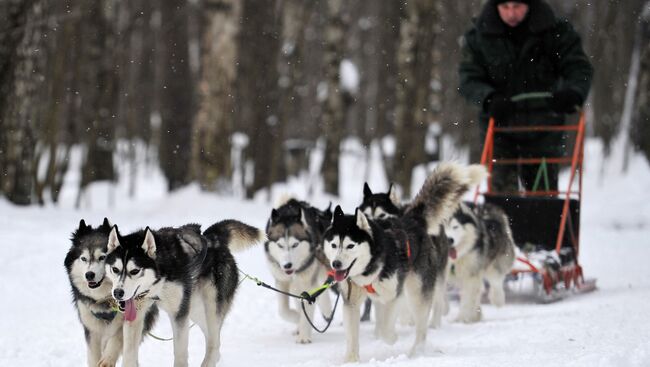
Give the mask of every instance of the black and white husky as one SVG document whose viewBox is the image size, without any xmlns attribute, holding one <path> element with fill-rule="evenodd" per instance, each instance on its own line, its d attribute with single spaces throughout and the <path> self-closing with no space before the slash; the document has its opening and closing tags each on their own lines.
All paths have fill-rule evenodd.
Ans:
<svg viewBox="0 0 650 367">
<path fill-rule="evenodd" d="M 201 234 L 199 225 L 191 224 L 176 228 L 164 228 L 154 231 L 148 228 L 122 237 L 115 226 L 110 233 L 108 240 L 108 255 L 106 261 L 107 276 L 113 283 L 112 293 L 114 298 L 125 304 L 123 335 L 124 343 L 123 366 L 137 366 L 138 356 L 138 344 L 144 312 L 155 304 L 168 313 L 172 322 L 174 349 L 174 366 L 188 366 L 188 318 L 198 324 L 205 337 L 206 352 L 201 367 L 215 366 L 220 358 L 220 333 L 224 319 L 230 308 L 238 283 L 238 272 L 235 260 L 230 251 L 241 250 L 264 240 L 264 233 L 255 228 L 234 220 L 227 220 L 215 224 Z"/>
<path fill-rule="evenodd" d="M 404 294 L 415 324 L 416 334 L 411 354 L 417 352 L 426 341 L 427 323 L 431 309 L 435 288 L 438 283 L 436 276 L 444 266 L 445 259 L 435 255 L 430 235 L 444 235 L 443 223 L 453 214 L 463 195 L 470 187 L 479 183 L 485 177 L 485 168 L 478 165 L 466 167 L 453 164 L 442 164 L 437 167 L 413 201 L 405 209 L 401 216 L 384 220 L 369 220 L 361 210 L 357 209 L 354 215 L 345 215 L 339 206 L 335 209 L 332 226 L 324 234 L 324 251 L 333 269 L 335 278 L 339 283 L 344 300 L 344 327 L 346 331 L 347 348 L 345 358 L 346 362 L 359 361 L 359 305 L 367 295 L 377 306 L 382 317 L 378 318 L 380 336 L 389 343 L 396 341 L 395 322 L 397 301 Z"/>
<path fill-rule="evenodd" d="M 122 350 L 122 328 L 123 320 L 122 315 L 116 311 L 117 304 L 111 296 L 112 284 L 105 276 L 105 263 L 108 239 L 111 227 L 106 217 L 101 226 L 94 228 L 86 224 L 84 220 L 80 221 L 78 229 L 73 233 L 71 239 L 72 245 L 67 254 L 64 263 L 70 282 L 74 304 L 83 327 L 87 346 L 87 363 L 89 367 L 104 367 L 115 366 Z M 155 320 L 157 312 L 157 308 L 153 308 L 147 313 L 143 324 L 144 332 L 149 331 Z"/>
<path fill-rule="evenodd" d="M 441 326 L 442 316 L 448 313 L 449 306 L 447 298 L 447 277 L 448 273 L 447 264 L 447 256 L 449 249 L 449 242 L 445 234 L 435 234 L 431 233 L 431 240 L 436 258 L 442 259 L 441 267 L 437 268 L 436 280 L 437 282 L 434 292 L 433 304 L 430 322 L 430 327 L 437 328 Z M 369 219 L 379 219 L 396 218 L 402 215 L 407 207 L 407 205 L 402 205 L 393 185 L 391 184 L 387 193 L 373 193 L 366 182 L 363 189 L 363 199 L 360 208 Z M 369 308 L 370 301 L 367 299 L 365 313 Z M 401 313 L 400 316 L 408 316 L 408 314 Z"/>
<path fill-rule="evenodd" d="M 515 255 L 515 246 L 507 216 L 501 208 L 488 203 L 476 206 L 461 203 L 459 207 L 445 227 L 448 236 L 452 244 L 449 252 L 450 262 L 453 267 L 452 278 L 458 285 L 460 290 L 460 308 L 457 321 L 468 323 L 477 322 L 482 318 L 480 304 L 483 287 L 483 280 L 487 281 L 489 285 L 488 298 L 493 305 L 500 306 L 505 305 L 504 282 L 505 278 L 512 268 Z"/>
<path fill-rule="evenodd" d="M 325 229 L 330 225 L 332 216 L 330 208 L 324 211 L 319 210 L 304 202 L 292 199 L 272 211 L 266 230 L 268 240 L 265 244 L 266 259 L 277 288 L 285 292 L 300 294 L 323 284 L 327 277 L 327 262 L 322 251 L 322 236 Z M 290 308 L 288 295 L 278 294 L 280 316 L 284 319 L 297 324 L 298 328 L 296 343 L 311 343 L 311 328 L 300 306 L 300 301 L 296 302 L 297 311 Z M 326 292 L 316 299 L 322 314 L 329 316 L 331 311 L 331 302 Z M 305 304 L 305 310 L 311 319 L 314 313 L 314 305 Z"/>
</svg>

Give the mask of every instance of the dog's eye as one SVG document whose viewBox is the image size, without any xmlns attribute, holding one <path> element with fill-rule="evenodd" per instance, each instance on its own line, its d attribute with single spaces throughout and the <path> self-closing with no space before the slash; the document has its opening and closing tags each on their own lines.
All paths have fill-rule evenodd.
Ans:
<svg viewBox="0 0 650 367">
<path fill-rule="evenodd" d="M 351 249 L 355 247 L 355 244 L 350 244 L 345 248 L 350 249 Z"/>
<path fill-rule="evenodd" d="M 459 228 L 459 226 L 455 225 L 457 226 L 452 226 L 452 230 L 453 228 L 454 230 Z"/>
<path fill-rule="evenodd" d="M 299 244 L 299 242 L 297 242 L 291 246 L 293 247 L 291 248 L 296 248 Z"/>
<path fill-rule="evenodd" d="M 102 255 L 98 257 L 98 261 L 102 261 L 105 260 L 106 256 L 104 255 Z"/>
<path fill-rule="evenodd" d="M 82 257 L 79 259 L 83 262 L 87 262 L 87 258 L 86 257 Z"/>
<path fill-rule="evenodd" d="M 120 270 L 116 267 L 112 267 L 113 274 L 114 273 L 116 274 L 120 272 Z"/>
<path fill-rule="evenodd" d="M 336 247 L 338 246 L 334 243 L 331 243 L 331 247 L 334 249 L 338 248 Z"/>
<path fill-rule="evenodd" d="M 284 246 L 278 243 L 277 245 L 280 249 L 284 249 Z"/>
<path fill-rule="evenodd" d="M 129 274 L 132 275 L 137 275 L 140 271 L 140 269 L 134 269 L 130 271 Z"/>
</svg>

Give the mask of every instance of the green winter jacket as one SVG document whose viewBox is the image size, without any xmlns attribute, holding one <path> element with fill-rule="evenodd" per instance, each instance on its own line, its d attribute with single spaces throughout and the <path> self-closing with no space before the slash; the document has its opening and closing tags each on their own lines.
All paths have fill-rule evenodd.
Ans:
<svg viewBox="0 0 650 367">
<path fill-rule="evenodd" d="M 593 69 L 582 48 L 580 37 L 566 20 L 557 19 L 549 5 L 541 0 L 531 0 L 527 20 L 528 36 L 523 42 L 519 54 L 515 54 L 515 47 L 506 33 L 508 27 L 500 19 L 494 0 L 490 0 L 474 23 L 473 28 L 466 33 L 464 39 L 462 58 L 459 69 L 460 79 L 460 93 L 471 103 L 484 106 L 487 97 L 496 91 L 508 96 L 531 92 L 552 92 L 565 88 L 571 88 L 580 94 L 583 104 L 588 94 L 593 74 Z M 550 108 L 548 99 L 537 99 L 518 103 L 506 124 L 514 125 L 564 124 L 564 116 L 553 112 Z M 483 127 L 487 126 L 489 117 L 485 108 L 481 108 L 480 121 Z"/>
</svg>

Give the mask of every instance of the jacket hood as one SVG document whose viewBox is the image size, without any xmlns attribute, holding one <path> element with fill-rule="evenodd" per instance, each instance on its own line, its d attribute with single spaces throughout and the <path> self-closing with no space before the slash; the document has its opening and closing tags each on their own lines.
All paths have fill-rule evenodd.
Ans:
<svg viewBox="0 0 650 367">
<path fill-rule="evenodd" d="M 551 7 L 545 2 L 541 0 L 529 0 L 529 9 L 527 23 L 530 33 L 540 33 L 554 26 L 556 19 L 555 15 Z M 479 32 L 486 34 L 500 35 L 505 33 L 507 25 L 504 24 L 498 13 L 497 6 L 498 0 L 489 0 L 478 17 L 475 21 L 476 26 Z"/>
</svg>

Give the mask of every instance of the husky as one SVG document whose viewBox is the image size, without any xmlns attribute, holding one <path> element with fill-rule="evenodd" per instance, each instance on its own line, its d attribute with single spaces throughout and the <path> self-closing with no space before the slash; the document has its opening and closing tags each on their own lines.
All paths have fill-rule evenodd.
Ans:
<svg viewBox="0 0 650 367">
<path fill-rule="evenodd" d="M 201 367 L 215 366 L 220 358 L 220 334 L 224 319 L 233 301 L 239 278 L 236 262 L 230 251 L 242 250 L 264 240 L 265 236 L 262 231 L 235 220 L 226 220 L 215 224 L 202 233 L 198 224 L 190 224 L 176 228 L 164 228 L 154 231 L 149 228 L 124 236 L 120 235 L 117 225 L 112 228 L 108 240 L 108 255 L 106 259 L 106 272 L 113 285 L 112 294 L 115 299 L 125 303 L 123 334 L 124 343 L 123 356 L 123 366 L 137 366 L 138 356 L 138 344 L 144 312 L 156 304 L 168 314 L 172 323 L 174 347 L 174 366 L 188 366 L 188 318 L 198 324 L 205 337 L 205 354 Z"/>
<path fill-rule="evenodd" d="M 105 262 L 107 250 L 108 237 L 112 227 L 105 217 L 102 225 L 95 228 L 86 224 L 84 220 L 80 221 L 78 229 L 73 233 L 71 239 L 72 245 L 65 258 L 64 263 L 70 282 L 74 304 L 83 327 L 87 346 L 87 363 L 89 367 L 104 367 L 115 366 L 122 349 L 122 331 L 123 317 L 116 309 L 116 304 L 111 296 L 112 283 L 105 277 Z M 148 332 L 153 325 L 157 314 L 157 308 L 152 308 L 146 315 L 143 325 L 143 332 Z"/>
<path fill-rule="evenodd" d="M 324 251 L 334 272 L 334 278 L 339 283 L 344 300 L 343 319 L 347 345 L 345 357 L 346 362 L 359 361 L 359 305 L 367 295 L 377 305 L 380 316 L 378 320 L 379 336 L 390 345 L 396 341 L 395 322 L 397 301 L 404 295 L 414 321 L 416 332 L 415 341 L 410 351 L 411 356 L 422 348 L 426 340 L 427 322 L 431 310 L 435 288 L 439 283 L 436 277 L 444 267 L 444 257 L 437 257 L 431 241 L 431 235 L 444 236 L 443 223 L 452 215 L 462 196 L 471 186 L 479 183 L 485 176 L 485 168 L 479 165 L 465 167 L 454 164 L 441 164 L 428 178 L 420 191 L 399 217 L 382 220 L 370 220 L 358 207 L 353 215 L 345 215 L 339 205 L 335 208 L 332 226 L 324 234 Z"/>
<path fill-rule="evenodd" d="M 447 259 L 449 244 L 448 238 L 444 235 L 432 235 L 431 238 L 436 258 L 442 259 L 442 267 L 438 269 L 439 273 L 435 275 L 438 283 L 434 289 L 434 300 L 432 313 L 430 321 L 430 327 L 437 328 L 441 326 L 442 316 L 448 313 L 449 306 L 446 294 L 448 272 Z M 359 209 L 370 219 L 379 219 L 396 218 L 402 215 L 407 205 L 402 205 L 393 185 L 391 184 L 387 193 L 373 193 L 367 183 L 364 183 L 362 204 Z M 368 298 L 362 319 L 369 318 L 370 305 L 370 301 Z M 407 318 L 399 319 L 406 324 L 412 322 Z M 403 316 L 409 316 L 406 314 L 400 314 Z"/>
<path fill-rule="evenodd" d="M 283 291 L 298 294 L 312 289 L 324 283 L 327 277 L 328 263 L 322 251 L 322 236 L 324 231 L 330 225 L 332 214 L 330 206 L 323 212 L 302 201 L 291 199 L 276 209 L 272 210 L 266 229 L 268 239 L 264 247 L 268 266 L 275 280 L 277 288 Z M 291 310 L 289 303 L 289 296 L 278 293 L 279 313 L 282 318 L 298 325 L 296 342 L 302 344 L 311 343 L 311 328 L 298 299 L 296 303 L 297 310 Z M 316 299 L 322 314 L 329 316 L 332 308 L 330 299 L 326 293 L 321 295 Z M 305 304 L 305 310 L 312 320 L 314 312 L 314 305 Z"/>
<path fill-rule="evenodd" d="M 456 320 L 460 322 L 469 323 L 480 321 L 482 317 L 480 305 L 484 278 L 489 283 L 488 298 L 491 304 L 499 307 L 505 304 L 504 282 L 505 278 L 512 268 L 514 262 L 515 246 L 507 216 L 501 208 L 488 203 L 473 207 L 462 202 L 445 227 L 452 245 L 449 251 L 450 263 L 453 267 L 453 277 L 460 289 L 460 307 L 459 314 Z"/>
</svg>

